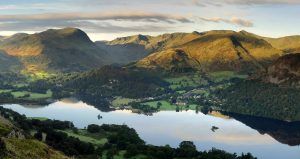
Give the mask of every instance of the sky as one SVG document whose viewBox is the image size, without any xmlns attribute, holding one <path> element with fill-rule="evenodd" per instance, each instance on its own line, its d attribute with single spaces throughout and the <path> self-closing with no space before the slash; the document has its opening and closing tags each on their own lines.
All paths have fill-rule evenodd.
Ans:
<svg viewBox="0 0 300 159">
<path fill-rule="evenodd" d="M 87 33 L 92 40 L 110 40 L 121 37 L 138 34 L 157 35 L 165 33 L 180 32 L 185 32 L 217 30 L 232 30 L 237 31 L 244 30 L 264 36 L 273 37 L 278 37 L 290 35 L 300 35 L 300 0 L 0 0 L 0 35 L 6 36 L 21 32 L 31 33 L 40 32 L 52 28 L 76 27 L 81 29 Z"/>
</svg>

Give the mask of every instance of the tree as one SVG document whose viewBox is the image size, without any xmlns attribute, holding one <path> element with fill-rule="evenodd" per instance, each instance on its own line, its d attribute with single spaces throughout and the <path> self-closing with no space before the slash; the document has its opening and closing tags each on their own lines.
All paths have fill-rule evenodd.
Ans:
<svg viewBox="0 0 300 159">
<path fill-rule="evenodd" d="M 161 102 L 157 102 L 157 109 L 159 110 L 162 105 L 162 103 Z"/>
<path fill-rule="evenodd" d="M 88 124 L 87 131 L 91 133 L 96 133 L 100 131 L 101 129 L 102 128 L 98 125 L 93 124 L 89 125 Z"/>
<path fill-rule="evenodd" d="M 5 144 L 2 140 L 1 138 L 0 140 L 0 158 L 4 157 L 4 154 L 6 153 L 4 153 L 6 148 Z"/>
<path fill-rule="evenodd" d="M 180 111 L 179 106 L 176 106 L 176 112 L 179 112 Z"/>
<path fill-rule="evenodd" d="M 38 140 L 42 141 L 43 137 L 42 132 L 38 131 L 35 135 L 34 133 L 34 137 Z"/>
<path fill-rule="evenodd" d="M 192 141 L 184 141 L 180 143 L 178 150 L 177 156 L 180 157 L 186 157 L 190 158 L 195 157 L 198 155 L 198 151 L 197 151 L 196 147 Z"/>
<path fill-rule="evenodd" d="M 198 115 L 199 111 L 199 105 L 197 105 L 196 108 L 196 112 Z"/>
<path fill-rule="evenodd" d="M 138 155 L 139 151 L 138 153 L 138 147 L 136 145 L 132 144 L 128 145 L 127 148 L 126 157 L 132 157 Z"/>
</svg>

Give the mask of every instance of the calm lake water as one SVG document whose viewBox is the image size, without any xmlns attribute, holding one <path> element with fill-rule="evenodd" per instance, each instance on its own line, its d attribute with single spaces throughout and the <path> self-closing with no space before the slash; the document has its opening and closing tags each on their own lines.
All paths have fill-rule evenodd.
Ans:
<svg viewBox="0 0 300 159">
<path fill-rule="evenodd" d="M 2 105 L 6 108 L 10 108 L 15 111 L 30 117 L 45 117 L 52 119 L 72 121 L 78 128 L 83 128 L 90 124 L 125 124 L 135 129 L 141 138 L 149 144 L 158 145 L 164 145 L 168 144 L 174 147 L 178 146 L 180 142 L 186 140 L 193 141 L 199 150 L 208 150 L 213 147 L 231 152 L 235 152 L 239 153 L 246 152 L 250 152 L 260 159 L 300 159 L 300 146 L 299 148 L 300 138 L 298 130 L 293 127 L 300 127 L 299 122 L 292 125 L 288 123 L 282 123 L 278 124 L 271 121 L 261 122 L 257 125 L 255 121 L 248 117 L 245 123 L 232 118 L 222 118 L 209 115 L 205 115 L 201 113 L 196 114 L 195 111 L 186 111 L 182 112 L 168 111 L 164 111 L 153 114 L 153 116 L 149 116 L 131 113 L 131 111 L 126 110 L 122 111 L 102 112 L 95 108 L 80 101 L 64 100 L 42 107 L 23 106 L 16 104 Z M 215 125 L 220 128 L 214 132 L 210 128 Z M 97 117 L 100 113 L 103 118 L 99 120 Z M 289 127 L 289 131 L 285 131 L 285 126 Z M 266 123 L 267 126 L 261 126 L 261 123 Z M 287 143 L 291 145 L 297 145 L 299 146 L 289 146 Z M 273 127 L 267 127 L 271 125 Z"/>
</svg>

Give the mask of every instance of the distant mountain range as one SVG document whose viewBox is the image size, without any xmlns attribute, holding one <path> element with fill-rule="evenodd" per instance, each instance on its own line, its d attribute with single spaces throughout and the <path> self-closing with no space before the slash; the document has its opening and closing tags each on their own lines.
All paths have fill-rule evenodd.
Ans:
<svg viewBox="0 0 300 159">
<path fill-rule="evenodd" d="M 0 36 L 0 62 L 1 68 L 9 68 L 0 71 L 5 71 L 9 70 L 20 71 L 24 73 L 45 72 L 71 72 L 88 70 L 110 64 L 128 64 L 134 62 L 131 66 L 140 67 L 150 69 L 163 69 L 167 71 L 181 72 L 194 70 L 211 71 L 227 70 L 240 71 L 263 69 L 279 57 L 289 52 L 293 53 L 298 51 L 300 47 L 300 36 L 294 36 L 279 38 L 269 38 L 263 37 L 244 31 L 239 32 L 231 31 L 216 31 L 185 33 L 175 33 L 156 36 L 138 35 L 120 38 L 110 41 L 102 41 L 92 42 L 85 32 L 75 28 L 65 28 L 56 30 L 52 29 L 40 33 L 32 34 L 19 33 L 8 37 Z"/>
</svg>

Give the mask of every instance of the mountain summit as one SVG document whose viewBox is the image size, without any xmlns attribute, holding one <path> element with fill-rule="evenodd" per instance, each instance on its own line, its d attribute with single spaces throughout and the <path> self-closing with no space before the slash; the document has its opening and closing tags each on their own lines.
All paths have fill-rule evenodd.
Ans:
<svg viewBox="0 0 300 159">
<path fill-rule="evenodd" d="M 106 61 L 103 57 L 105 56 L 105 52 L 98 48 L 89 38 L 86 33 L 85 33 L 79 29 L 73 28 L 65 28 L 63 29 L 57 29 L 59 30 L 51 29 L 40 33 L 32 34 L 16 34 L 12 36 L 4 38 L 0 44 L 0 49 L 4 51 L 7 55 L 13 56 L 20 59 L 24 67 L 23 71 L 27 72 L 50 71 L 64 71 L 62 72 L 84 70 L 104 65 Z"/>
</svg>

